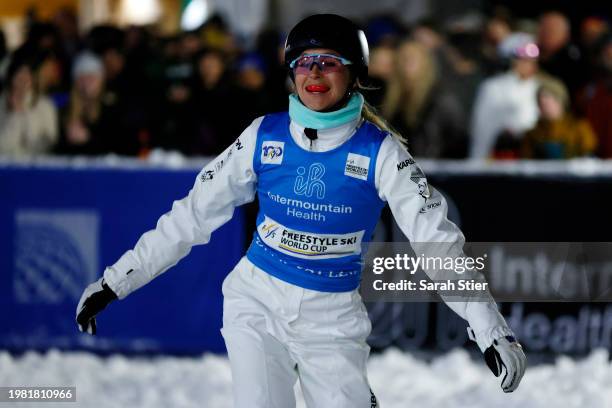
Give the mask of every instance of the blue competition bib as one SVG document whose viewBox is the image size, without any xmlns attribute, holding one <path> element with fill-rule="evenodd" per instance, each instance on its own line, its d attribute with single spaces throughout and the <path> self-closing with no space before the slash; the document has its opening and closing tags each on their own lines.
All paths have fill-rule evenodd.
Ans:
<svg viewBox="0 0 612 408">
<path fill-rule="evenodd" d="M 359 285 L 365 246 L 370 240 L 384 204 L 377 194 L 374 181 L 376 160 L 382 141 L 387 135 L 369 122 L 364 122 L 349 140 L 329 152 L 313 152 L 305 150 L 295 143 L 289 131 L 289 115 L 285 113 L 266 115 L 259 128 L 253 166 L 258 176 L 257 190 L 260 208 L 257 218 L 257 230 L 246 254 L 250 261 L 263 270 L 280 279 L 298 286 L 319 291 L 338 292 L 354 290 Z"/>
</svg>

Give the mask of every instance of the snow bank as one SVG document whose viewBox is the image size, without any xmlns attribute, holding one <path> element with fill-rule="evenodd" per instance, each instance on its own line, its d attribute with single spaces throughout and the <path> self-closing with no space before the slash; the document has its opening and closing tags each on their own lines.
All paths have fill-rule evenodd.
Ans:
<svg viewBox="0 0 612 408">
<path fill-rule="evenodd" d="M 392 349 L 371 357 L 369 365 L 370 382 L 383 408 L 415 407 L 430 408 L 492 408 L 578 407 L 583 408 L 612 406 L 612 365 L 605 350 L 600 350 L 579 361 L 560 356 L 554 364 L 531 366 L 519 388 L 514 394 L 504 394 L 499 387 L 499 380 L 494 377 L 481 361 L 472 361 L 465 350 L 456 350 L 437 357 L 428 363 L 409 354 Z M 130 358 L 118 355 L 107 358 L 81 352 L 59 352 L 54 350 L 43 354 L 32 352 L 16 357 L 6 352 L 0 352 L 0 386 L 77 386 L 77 403 L 53 403 L 54 407 L 82 408 L 169 407 L 232 408 L 230 365 L 224 356 L 208 355 L 197 358 L 160 357 L 148 358 Z M 296 387 L 299 408 L 305 408 L 298 385 Z M 33 407 L 41 404 L 19 403 L 17 407 Z"/>
</svg>

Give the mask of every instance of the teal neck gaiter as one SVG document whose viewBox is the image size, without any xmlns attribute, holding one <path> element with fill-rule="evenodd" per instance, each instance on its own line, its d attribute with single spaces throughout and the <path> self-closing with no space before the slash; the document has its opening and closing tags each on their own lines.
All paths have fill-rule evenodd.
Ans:
<svg viewBox="0 0 612 408">
<path fill-rule="evenodd" d="M 351 121 L 360 117 L 364 101 L 363 97 L 360 93 L 356 92 L 351 96 L 346 106 L 338 110 L 330 112 L 319 112 L 311 110 L 304 105 L 294 93 L 289 96 L 289 115 L 291 120 L 304 127 L 320 130 L 332 128 L 341 126 Z"/>
</svg>

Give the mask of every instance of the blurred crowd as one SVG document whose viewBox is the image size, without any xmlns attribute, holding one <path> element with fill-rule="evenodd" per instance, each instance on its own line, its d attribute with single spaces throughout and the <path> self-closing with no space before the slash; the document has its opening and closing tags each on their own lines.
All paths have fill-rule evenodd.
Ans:
<svg viewBox="0 0 612 408">
<path fill-rule="evenodd" d="M 153 148 L 177 151 L 189 156 L 216 155 L 226 148 L 255 117 L 287 108 L 291 83 L 282 64 L 283 33 L 266 28 L 244 47 L 219 15 L 212 17 L 196 30 L 169 37 L 158 35 L 151 28 L 98 26 L 81 35 L 75 15 L 63 9 L 50 21 L 29 21 L 25 43 L 9 53 L 0 30 L 0 155 L 27 156 L 40 154 L 85 155 L 113 154 L 146 157 Z M 488 17 L 472 11 L 443 23 L 425 19 L 409 27 L 388 16 L 379 16 L 361 21 L 370 45 L 370 82 L 361 89 L 366 98 L 405 139 L 413 156 L 430 158 L 561 159 L 580 157 L 612 158 L 612 34 L 608 20 L 594 15 L 571 26 L 568 17 L 557 11 L 544 12 L 535 20 L 514 19 L 507 10 L 498 9 Z"/>
</svg>

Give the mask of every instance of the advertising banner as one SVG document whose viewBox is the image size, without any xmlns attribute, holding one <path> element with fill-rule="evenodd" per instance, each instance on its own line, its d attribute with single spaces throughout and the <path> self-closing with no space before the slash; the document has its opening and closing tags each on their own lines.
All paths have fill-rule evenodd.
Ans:
<svg viewBox="0 0 612 408">
<path fill-rule="evenodd" d="M 85 287 L 100 277 L 106 267 L 113 264 L 126 251 L 132 248 L 143 233 L 155 227 L 158 218 L 171 209 L 173 202 L 187 195 L 196 178 L 197 170 L 177 170 L 140 168 L 7 166 L 0 169 L 0 302 L 0 347 L 13 349 L 86 348 L 102 351 L 142 351 L 199 352 L 203 350 L 225 352 L 220 332 L 222 313 L 221 283 L 243 254 L 245 243 L 243 212 L 238 208 L 233 219 L 214 233 L 208 245 L 194 247 L 190 254 L 167 272 L 125 299 L 113 303 L 98 318 L 98 334 L 93 337 L 79 333 L 74 319 L 77 303 Z"/>
</svg>

